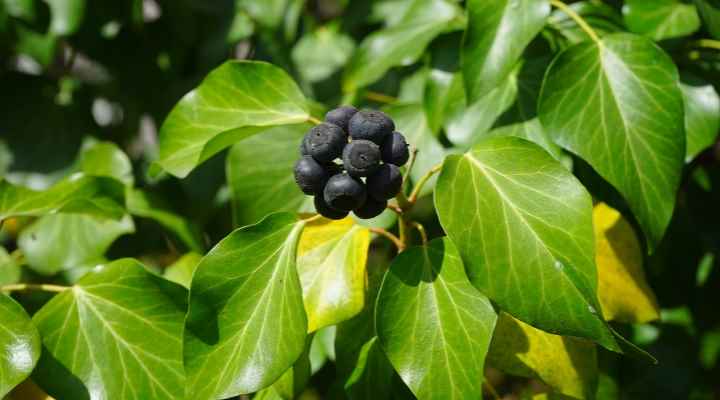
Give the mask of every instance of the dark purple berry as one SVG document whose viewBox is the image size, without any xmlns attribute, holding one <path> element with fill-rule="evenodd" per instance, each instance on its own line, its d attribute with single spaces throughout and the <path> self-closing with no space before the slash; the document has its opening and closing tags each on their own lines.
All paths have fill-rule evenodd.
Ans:
<svg viewBox="0 0 720 400">
<path fill-rule="evenodd" d="M 402 184 L 402 175 L 399 168 L 393 164 L 382 164 L 377 172 L 369 176 L 366 181 L 368 196 L 375 198 L 377 200 L 387 200 L 396 196 L 400 191 Z"/>
<path fill-rule="evenodd" d="M 334 175 L 330 178 L 325 186 L 323 193 L 325 202 L 331 207 L 343 211 L 351 211 L 361 206 L 365 201 L 367 196 L 365 186 L 360 180 L 344 173 Z"/>
<path fill-rule="evenodd" d="M 381 157 L 379 146 L 372 142 L 367 140 L 354 140 L 346 146 L 343 151 L 343 164 L 347 172 L 351 175 L 357 177 L 367 176 L 375 172 L 380 165 Z"/>
<path fill-rule="evenodd" d="M 379 145 L 382 144 L 385 137 L 391 134 L 395 127 L 391 118 L 381 111 L 371 110 L 363 110 L 356 113 L 350 120 L 348 130 L 350 136 L 355 140 L 369 140 Z"/>
<path fill-rule="evenodd" d="M 312 195 L 321 193 L 330 175 L 327 170 L 310 156 L 304 156 L 296 162 L 294 169 L 294 174 L 296 183 L 305 194 Z"/>
<path fill-rule="evenodd" d="M 330 219 L 337 220 L 345 218 L 349 213 L 348 211 L 343 211 L 335 209 L 329 206 L 324 200 L 322 194 L 321 194 L 314 197 L 314 203 L 316 211 L 322 216 Z"/>
<path fill-rule="evenodd" d="M 331 123 L 340 127 L 346 132 L 348 132 L 348 125 L 350 120 L 353 116 L 358 111 L 355 107 L 349 106 L 342 106 L 328 112 L 325 117 L 325 122 Z"/>
<path fill-rule="evenodd" d="M 403 135 L 398 132 L 394 132 L 386 137 L 381 146 L 382 159 L 385 163 L 389 163 L 398 166 L 404 165 L 409 160 L 409 152 L 408 145 Z"/>
<path fill-rule="evenodd" d="M 387 201 L 385 200 L 380 201 L 372 197 L 367 197 L 365 203 L 360 207 L 354 210 L 353 213 L 358 217 L 362 219 L 368 219 L 373 218 L 379 215 L 384 211 L 387 206 Z"/>
<path fill-rule="evenodd" d="M 316 160 L 321 163 L 328 163 L 341 156 L 343 149 L 347 143 L 347 136 L 341 128 L 335 125 L 327 123 L 322 123 L 310 129 L 304 140 L 306 152 L 310 154 Z"/>
</svg>

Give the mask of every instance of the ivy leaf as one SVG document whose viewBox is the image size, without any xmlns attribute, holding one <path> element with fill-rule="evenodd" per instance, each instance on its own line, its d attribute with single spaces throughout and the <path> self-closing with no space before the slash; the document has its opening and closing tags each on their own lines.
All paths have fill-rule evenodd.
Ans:
<svg viewBox="0 0 720 400">
<path fill-rule="evenodd" d="M 111 142 L 86 142 L 80 152 L 78 163 L 80 171 L 93 176 L 102 176 L 114 178 L 128 185 L 132 185 L 134 180 L 131 162 L 126 154 L 115 144 Z"/>
<path fill-rule="evenodd" d="M 429 126 L 433 133 L 437 134 L 445 121 L 447 112 L 450 104 L 459 96 L 464 96 L 464 92 L 462 86 L 462 82 L 460 74 L 456 74 L 440 69 L 431 69 L 427 74 L 427 78 L 422 99 Z"/>
<path fill-rule="evenodd" d="M 711 0 L 695 0 L 694 2 L 700 15 L 705 23 L 705 26 L 711 36 L 717 39 L 720 39 L 720 4 L 715 3 Z"/>
<path fill-rule="evenodd" d="M 300 124 L 288 127 L 278 127 L 270 129 L 266 132 L 243 140 L 232 147 L 226 161 L 226 172 L 231 190 L 235 226 L 243 226 L 256 223 L 268 214 L 281 211 L 296 212 L 309 198 L 299 190 L 292 174 L 293 167 L 299 156 L 299 146 L 305 133 L 312 127 L 308 124 Z M 263 159 L 273 161 L 268 163 L 256 162 Z"/>
<path fill-rule="evenodd" d="M 292 400 L 298 398 L 306 387 L 311 375 L 311 367 L 309 355 L 310 343 L 312 341 L 308 340 L 305 350 L 300 356 L 293 366 L 289 369 L 271 386 L 257 393 L 253 398 L 259 400 L 269 400 L 273 399 L 284 400 Z"/>
<path fill-rule="evenodd" d="M 10 284 L 15 283 L 19 281 L 22 273 L 20 267 L 14 258 L 8 253 L 4 247 L 0 246 L 0 285 Z"/>
<path fill-rule="evenodd" d="M 128 215 L 119 220 L 79 214 L 55 214 L 42 217 L 20 233 L 18 240 L 18 246 L 22 251 L 28 265 L 36 272 L 46 275 L 52 275 L 60 271 L 93 263 L 103 259 L 103 255 L 118 237 L 136 231 L 133 221 Z"/>
<path fill-rule="evenodd" d="M 46 190 L 38 191 L 16 185 L 4 180 L 0 180 L 0 220 L 18 216 L 38 216 L 56 212 L 81 213 L 106 216 L 119 219 L 125 212 L 119 204 L 124 203 L 124 188 L 115 179 L 88 176 L 77 172 Z"/>
<path fill-rule="evenodd" d="M 512 136 L 522 138 L 535 143 L 540 146 L 555 158 L 560 161 L 563 157 L 562 150 L 548 138 L 542 126 L 536 117 L 527 121 L 504 126 L 492 130 L 484 135 L 481 140 L 488 138 L 495 137 Z"/>
<path fill-rule="evenodd" d="M 597 358 L 595 344 L 582 339 L 559 336 L 544 332 L 520 321 L 505 313 L 500 313 L 487 357 L 488 365 L 513 375 L 540 379 L 559 393 L 577 399 L 594 398 L 598 377 Z"/>
<path fill-rule="evenodd" d="M 348 92 L 353 92 L 378 80 L 392 67 L 412 64 L 419 58 L 430 41 L 446 30 L 459 28 L 457 22 L 461 15 L 462 11 L 454 2 L 447 0 L 415 0 L 401 20 L 392 26 L 372 33 L 363 40 L 348 63 L 343 80 L 343 91 Z"/>
<path fill-rule="evenodd" d="M 621 15 L 611 6 L 602 2 L 590 1 L 579 1 L 567 5 L 585 20 L 600 37 L 604 36 L 607 34 L 625 30 L 623 19 Z M 588 36 L 568 14 L 561 10 L 555 9 L 551 14 L 548 20 L 548 26 L 565 40 L 560 47 L 563 48 L 568 44 L 576 44 L 587 40 Z M 549 31 L 545 31 L 543 35 L 547 38 L 552 38 Z"/>
<path fill-rule="evenodd" d="M 654 293 L 647 283 L 643 269 L 643 254 L 639 243 L 630 224 L 624 219 L 620 213 L 603 203 L 599 203 L 593 209 L 593 217 L 596 245 L 596 262 L 598 270 L 598 296 L 604 314 L 608 320 L 614 320 L 629 323 L 645 323 L 659 318 L 659 309 Z"/>
<path fill-rule="evenodd" d="M 136 216 L 150 219 L 155 221 L 172 233 L 189 249 L 194 251 L 201 252 L 205 249 L 199 228 L 189 220 L 177 214 L 171 210 L 169 204 L 156 194 L 138 189 L 131 189 L 126 192 L 127 196 L 127 209 L 129 213 Z"/>
<path fill-rule="evenodd" d="M 201 400 L 231 397 L 239 394 L 255 392 L 272 384 L 296 361 L 305 348 L 307 322 L 303 306 L 302 291 L 296 269 L 296 249 L 304 223 L 288 213 L 277 213 L 269 216 L 257 224 L 236 230 L 225 238 L 206 255 L 196 269 L 191 286 L 185 345 L 185 364 L 188 377 L 188 398 Z"/>
<path fill-rule="evenodd" d="M 56 296 L 39 310 L 33 319 L 43 339 L 44 351 L 33 379 L 54 398 L 88 398 L 95 397 L 111 399 L 138 398 L 175 399 L 184 397 L 185 378 L 183 370 L 182 346 L 184 306 L 175 302 L 175 298 L 184 298 L 186 293 L 182 288 L 149 273 L 134 259 L 121 259 L 95 269 L 86 275 L 74 286 Z"/>
<path fill-rule="evenodd" d="M 687 144 L 685 162 L 691 162 L 700 152 L 713 144 L 720 130 L 720 97 L 712 85 L 695 77 L 687 82 L 681 83 L 680 87 L 683 93 L 685 109 L 685 124 Z"/>
<path fill-rule="evenodd" d="M 596 42 L 585 42 L 567 49 L 556 58 L 547 73 L 539 103 L 539 118 L 546 131 L 556 143 L 586 160 L 602 177 L 619 190 L 637 218 L 648 240 L 648 250 L 652 251 L 662 237 L 672 215 L 683 162 L 685 155 L 682 94 L 679 88 L 677 70 L 668 56 L 647 38 L 629 34 L 611 34 Z"/>
<path fill-rule="evenodd" d="M 468 102 L 473 103 L 504 82 L 512 71 L 525 48 L 544 26 L 550 11 L 550 4 L 545 0 L 498 0 L 494 1 L 478 0 L 470 0 L 467 5 L 468 13 L 468 25 L 463 41 L 461 61 Z"/>
<path fill-rule="evenodd" d="M 51 17 L 49 30 L 53 35 L 64 36 L 71 35 L 77 31 L 83 19 L 86 6 L 85 0 L 46 0 L 50 10 Z"/>
<path fill-rule="evenodd" d="M 377 400 L 392 399 L 392 393 L 393 381 L 396 375 L 390 362 L 378 343 L 377 337 L 374 337 L 364 344 L 360 350 L 356 366 L 344 386 L 348 398 L 352 400 L 361 399 L 373 399 Z"/>
<path fill-rule="evenodd" d="M 387 272 L 378 296 L 376 307 L 376 330 L 381 345 L 395 369 L 418 399 L 434 398 L 439 392 L 448 398 L 480 398 L 482 394 L 483 366 L 496 318 L 495 313 L 489 301 L 471 285 L 467 278 L 458 251 L 448 238 L 432 240 L 427 246 L 411 248 L 399 254 Z"/>
<path fill-rule="evenodd" d="M 33 370 L 40 356 L 41 348 L 40 336 L 23 308 L 10 297 L 0 293 L 0 398 L 4 398 L 13 388 L 27 378 Z"/>
<path fill-rule="evenodd" d="M 594 262 L 591 197 L 566 168 L 535 144 L 515 137 L 499 137 L 483 141 L 465 154 L 448 156 L 444 162 L 435 193 L 435 204 L 442 227 L 459 249 L 473 285 L 493 300 L 505 311 L 517 318 L 547 332 L 589 338 L 612 350 L 618 350 L 618 346 L 602 318 L 596 296 L 597 277 Z"/>
<path fill-rule="evenodd" d="M 686 4 L 676 0 L 627 0 L 622 8 L 625 22 L 630 31 L 647 36 L 656 41 L 690 35 L 700 28 L 700 19 L 696 7 L 691 4 Z"/>
<path fill-rule="evenodd" d="M 257 61 L 228 61 L 211 72 L 198 87 L 183 97 L 170 113 L 160 129 L 159 158 L 155 163 L 177 177 L 184 177 L 199 164 L 235 142 L 264 130 L 271 126 L 304 122 L 309 116 L 305 98 L 291 78 L 281 69 L 271 64 Z"/>
<path fill-rule="evenodd" d="M 369 230 L 354 223 L 352 217 L 337 221 L 328 220 L 324 218 L 307 224 L 302 234 L 298 248 L 297 266 L 303 290 L 303 297 L 308 320 L 308 332 L 313 332 L 323 327 L 333 325 L 351 318 L 362 310 L 365 302 L 365 267 L 370 240 Z"/>
<path fill-rule="evenodd" d="M 184 255 L 179 259 L 165 269 L 163 275 L 167 279 L 181 285 L 189 289 L 191 284 L 193 274 L 197 266 L 200 262 L 202 258 L 202 255 L 192 252 Z"/>
<path fill-rule="evenodd" d="M 321 81 L 329 77 L 339 69 L 344 66 L 354 51 L 355 44 L 352 38 L 340 32 L 338 25 L 332 25 L 318 28 L 314 31 L 303 36 L 293 48 L 291 55 L 294 63 L 302 77 L 309 82 L 316 82 Z"/>
</svg>

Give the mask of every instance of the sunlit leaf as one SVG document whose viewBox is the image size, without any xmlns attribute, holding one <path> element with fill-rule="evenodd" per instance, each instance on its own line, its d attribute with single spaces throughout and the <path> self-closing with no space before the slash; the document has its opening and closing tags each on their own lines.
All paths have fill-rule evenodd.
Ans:
<svg viewBox="0 0 720 400">
<path fill-rule="evenodd" d="M 684 96 L 685 112 L 685 125 L 687 142 L 686 151 L 686 162 L 689 162 L 703 150 L 713 144 L 720 131 L 720 97 L 714 87 L 709 83 L 695 79 L 691 81 L 685 82 L 680 85 Z"/>
<path fill-rule="evenodd" d="M 187 288 L 190 288 L 193 274 L 197 266 L 200 262 L 202 258 L 202 255 L 190 252 L 184 255 L 179 259 L 165 269 L 163 275 L 166 279 L 179 284 Z"/>
<path fill-rule="evenodd" d="M 0 246 L 0 285 L 10 284 L 15 283 L 19 281 L 21 275 L 21 271 L 20 267 L 14 258 L 8 253 L 4 247 Z"/>
<path fill-rule="evenodd" d="M 594 261 L 591 198 L 582 185 L 557 161 L 535 144 L 515 137 L 499 137 L 483 141 L 464 154 L 447 156 L 435 192 L 435 202 L 441 225 L 460 251 L 472 284 L 493 300 L 505 311 L 523 321 L 548 332 L 589 338 L 612 350 L 617 350 L 618 346 L 602 318 L 596 295 L 597 276 Z"/>
<path fill-rule="evenodd" d="M 315 82 L 320 81 L 329 77 L 340 68 L 343 67 L 352 54 L 355 46 L 352 38 L 338 31 L 338 27 L 334 25 L 326 27 L 321 27 L 312 32 L 307 34 L 301 38 L 293 48 L 292 53 L 292 58 L 301 75 L 309 82 Z"/>
<path fill-rule="evenodd" d="M 629 30 L 650 37 L 655 40 L 660 40 L 690 35 L 700 27 L 700 21 L 696 7 L 692 4 L 687 4 L 677 0 L 626 0 L 623 9 L 624 19 Z"/>
<path fill-rule="evenodd" d="M 628 323 L 645 323 L 659 318 L 659 308 L 653 292 L 646 282 L 643 266 L 643 256 L 641 247 L 630 224 L 624 220 L 622 214 L 603 203 L 594 206 L 593 217 L 596 245 L 596 262 L 598 270 L 598 297 L 604 314 L 608 320 L 615 320 Z"/>
<path fill-rule="evenodd" d="M 392 364 L 403 380 L 419 399 L 435 398 L 441 393 L 445 399 L 481 398 L 485 355 L 487 351 L 497 316 L 488 300 L 468 282 L 458 251 L 449 239 L 436 239 L 422 247 L 413 247 L 399 254 L 390 267 L 381 287 L 376 307 L 376 329 L 380 343 Z"/>
<path fill-rule="evenodd" d="M 85 0 L 45 0 L 50 8 L 51 19 L 49 29 L 53 34 L 61 36 L 69 35 L 75 33 L 79 28 L 84 16 L 86 5 Z"/>
<path fill-rule="evenodd" d="M 23 308 L 10 297 L 0 293 L 0 398 L 4 397 L 12 389 L 30 375 L 38 360 L 41 350 L 40 336 Z"/>
<path fill-rule="evenodd" d="M 305 350 L 294 364 L 271 386 L 257 393 L 253 398 L 259 400 L 269 400 L 273 399 L 284 400 L 292 400 L 299 397 L 307 385 L 311 374 L 311 366 L 308 352 L 310 343 L 309 340 Z"/>
<path fill-rule="evenodd" d="M 231 397 L 238 394 L 255 392 L 272 384 L 295 362 L 305 348 L 307 321 L 303 307 L 302 290 L 296 269 L 296 249 L 304 223 L 288 213 L 277 213 L 269 216 L 257 224 L 236 230 L 225 238 L 208 253 L 197 267 L 192 281 L 185 339 L 185 365 L 188 376 L 188 397 L 199 400 Z"/>
<path fill-rule="evenodd" d="M 131 162 L 126 154 L 115 144 L 111 142 L 90 142 L 85 144 L 83 149 L 81 149 L 78 161 L 78 166 L 81 171 L 89 175 L 96 176 L 102 176 L 114 178 L 128 185 L 132 185 L 134 179 Z"/>
</svg>

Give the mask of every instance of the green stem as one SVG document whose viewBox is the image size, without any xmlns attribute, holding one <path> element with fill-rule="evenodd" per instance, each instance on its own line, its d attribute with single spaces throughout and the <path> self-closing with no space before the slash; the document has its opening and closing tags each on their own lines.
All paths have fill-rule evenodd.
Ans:
<svg viewBox="0 0 720 400">
<path fill-rule="evenodd" d="M 695 46 L 700 47 L 718 50 L 720 50 L 720 41 L 716 40 L 708 39 L 701 39 L 694 42 L 693 43 Z"/>
<path fill-rule="evenodd" d="M 427 182 L 434 174 L 439 172 L 442 168 L 442 164 L 438 164 L 433 167 L 418 181 L 413 190 L 408 198 L 408 202 L 412 205 L 416 202 L 422 189 Z"/>
<path fill-rule="evenodd" d="M 425 229 L 423 225 L 418 222 L 412 221 L 412 225 L 419 233 L 421 237 L 423 245 L 427 245 L 428 241 L 428 237 Z"/>
<path fill-rule="evenodd" d="M 380 103 L 390 104 L 396 102 L 397 98 L 381 93 L 376 92 L 372 91 L 366 91 L 365 93 L 365 97 L 369 100 L 374 101 Z"/>
<path fill-rule="evenodd" d="M 399 252 L 402 252 L 406 247 L 405 243 L 396 236 L 385 229 L 379 228 L 370 227 L 369 230 L 374 233 L 378 234 L 387 238 L 393 242 Z"/>
<path fill-rule="evenodd" d="M 316 125 L 318 125 L 322 123 L 322 121 L 312 116 L 308 116 L 307 121 L 312 123 Z"/>
<path fill-rule="evenodd" d="M 70 288 L 68 286 L 64 286 L 48 284 L 33 284 L 21 283 L 19 284 L 12 284 L 0 286 L 0 292 L 23 291 L 35 290 L 58 293 Z"/>
<path fill-rule="evenodd" d="M 600 39 L 596 32 L 592 28 L 585 20 L 570 7 L 561 1 L 559 0 L 550 0 L 550 4 L 559 9 L 565 13 L 578 24 L 579 27 L 594 41 L 599 43 Z"/>
</svg>

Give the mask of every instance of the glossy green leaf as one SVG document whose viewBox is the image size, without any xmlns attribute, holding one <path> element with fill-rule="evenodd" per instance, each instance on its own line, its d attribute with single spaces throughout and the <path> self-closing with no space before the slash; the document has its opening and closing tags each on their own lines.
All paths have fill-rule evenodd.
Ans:
<svg viewBox="0 0 720 400">
<path fill-rule="evenodd" d="M 548 138 L 537 117 L 527 121 L 504 126 L 492 130 L 481 137 L 478 142 L 491 137 L 513 136 L 525 139 L 539 145 L 556 159 L 561 161 L 563 154 L 561 149 Z"/>
<path fill-rule="evenodd" d="M 81 150 L 78 161 L 78 166 L 81 171 L 89 175 L 96 176 L 102 176 L 114 178 L 128 185 L 132 185 L 134 179 L 133 176 L 132 164 L 127 155 L 115 144 L 111 142 L 86 142 L 85 146 Z"/>
<path fill-rule="evenodd" d="M 33 319 L 42 336 L 44 351 L 33 379 L 53 397 L 66 399 L 100 398 L 113 399 L 176 399 L 184 397 L 185 376 L 183 369 L 182 348 L 184 306 L 176 301 L 187 294 L 182 288 L 152 274 L 136 261 L 131 259 L 122 259 L 97 268 L 83 277 L 75 286 L 59 294 L 40 309 Z"/>
<path fill-rule="evenodd" d="M 472 103 L 485 96 L 493 89 L 501 85 L 513 70 L 525 48 L 544 26 L 550 11 L 549 1 L 544 0 L 470 0 L 467 5 L 468 11 L 468 25 L 463 42 L 461 57 L 468 102 Z"/>
<path fill-rule="evenodd" d="M 391 27 L 373 32 L 362 41 L 347 65 L 343 81 L 343 88 L 345 92 L 352 92 L 374 82 L 380 78 L 392 67 L 412 64 L 418 59 L 430 41 L 444 31 L 457 27 L 457 22 L 461 14 L 460 8 L 453 2 L 449 0 L 415 0 L 403 17 L 399 22 Z"/>
<path fill-rule="evenodd" d="M 159 159 L 155 163 L 177 177 L 185 177 L 196 166 L 235 142 L 255 134 L 271 126 L 304 122 L 308 117 L 306 99 L 292 79 L 281 69 L 271 64 L 255 61 L 228 61 L 211 72 L 198 87 L 183 97 L 170 113 L 160 129 Z"/>
<path fill-rule="evenodd" d="M 41 350 L 41 342 L 38 332 L 23 308 L 10 297 L 0 293 L 0 398 L 2 398 L 17 385 L 27 378 L 33 370 L 39 358 Z"/>
<path fill-rule="evenodd" d="M 677 70 L 668 56 L 647 38 L 629 34 L 613 34 L 604 37 L 600 42 L 585 42 L 569 48 L 556 58 L 546 76 L 539 104 L 539 118 L 546 131 L 556 143 L 586 160 L 602 177 L 620 191 L 637 218 L 648 240 L 648 247 L 651 252 L 662 237 L 672 215 L 681 171 L 685 155 L 682 94 L 679 88 Z"/>
<path fill-rule="evenodd" d="M 204 251 L 205 247 L 198 227 L 187 219 L 171 210 L 169 204 L 161 198 L 155 194 L 138 189 L 132 189 L 127 191 L 127 208 L 129 213 L 133 215 L 154 220 L 166 229 L 174 234 L 188 249 L 200 252 Z"/>
<path fill-rule="evenodd" d="M 79 28 L 84 16 L 86 4 L 85 0 L 45 0 L 50 8 L 51 19 L 49 28 L 50 32 L 56 35 L 63 36 L 69 35 L 75 33 Z"/>
<path fill-rule="evenodd" d="M 423 98 L 423 103 L 429 126 L 433 133 L 437 133 L 445 120 L 447 111 L 456 96 L 464 96 L 460 74 L 455 74 L 439 69 L 433 69 L 428 72 Z"/>
<path fill-rule="evenodd" d="M 337 221 L 328 220 L 324 218 L 307 224 L 302 234 L 298 248 L 297 266 L 303 291 L 303 297 L 308 320 L 308 331 L 312 332 L 323 327 L 333 325 L 351 318 L 362 310 L 365 302 L 365 267 L 370 240 L 370 235 L 368 229 L 354 223 L 352 217 Z"/>
<path fill-rule="evenodd" d="M 720 132 L 720 97 L 712 84 L 695 79 L 691 82 L 685 82 L 680 85 L 684 96 L 685 114 L 685 125 L 687 145 L 685 162 L 689 162 L 703 150 L 712 145 Z"/>
<path fill-rule="evenodd" d="M 299 157 L 299 146 L 305 133 L 312 127 L 307 124 L 300 124 L 289 127 L 279 127 L 273 128 L 262 134 L 243 140 L 232 147 L 226 161 L 226 172 L 232 195 L 232 201 L 235 226 L 243 226 L 255 223 L 270 213 L 282 211 L 297 212 L 310 197 L 304 195 L 298 188 L 292 173 L 293 167 Z M 264 163 L 257 162 L 257 160 L 272 160 L 272 162 Z"/>
<path fill-rule="evenodd" d="M 293 48 L 292 53 L 292 58 L 301 76 L 309 82 L 317 82 L 325 79 L 329 77 L 338 70 L 343 67 L 352 54 L 354 50 L 355 45 L 351 37 L 339 32 L 338 26 L 334 25 L 325 27 L 321 27 L 310 33 L 302 37 Z"/>
<path fill-rule="evenodd" d="M 374 337 L 363 345 L 360 351 L 356 366 L 344 386 L 348 398 L 352 400 L 367 399 L 383 400 L 392 398 L 391 392 L 395 373 L 393 368 L 382 349 L 376 337 Z"/>
<path fill-rule="evenodd" d="M 193 274 L 197 266 L 200 262 L 202 258 L 202 255 L 190 252 L 184 255 L 179 259 L 165 269 L 163 275 L 166 279 L 179 284 L 189 289 L 191 284 Z"/>
<path fill-rule="evenodd" d="M 29 56 L 42 66 L 47 68 L 54 61 L 56 54 L 58 45 L 58 41 L 55 36 L 37 32 L 22 25 L 16 25 L 16 30 L 18 39 L 15 46 L 17 53 Z"/>
<path fill-rule="evenodd" d="M 288 0 L 238 0 L 237 5 L 244 10 L 256 21 L 265 27 L 275 29 L 282 23 L 288 2 Z"/>
<path fill-rule="evenodd" d="M 551 333 L 589 338 L 612 350 L 617 350 L 618 346 L 603 320 L 596 295 L 597 274 L 594 262 L 591 197 L 569 171 L 538 146 L 525 140 L 513 137 L 499 137 L 483 141 L 464 154 L 447 156 L 435 192 L 435 204 L 442 227 L 459 249 L 473 285 L 493 300 L 505 311 L 524 322 Z"/>
<path fill-rule="evenodd" d="M 302 290 L 296 269 L 296 249 L 304 223 L 288 213 L 272 214 L 257 224 L 236 230 L 224 239 L 206 255 L 196 269 L 192 282 L 185 340 L 185 364 L 188 377 L 188 397 L 199 400 L 231 397 L 238 394 L 255 392 L 272 384 L 297 360 L 305 346 L 307 322 L 303 306 Z"/>
<path fill-rule="evenodd" d="M 572 10 L 583 18 L 592 28 L 601 37 L 607 34 L 625 30 L 624 23 L 622 16 L 616 9 L 609 5 L 602 2 L 592 0 L 575 2 L 568 5 Z M 547 25 L 551 30 L 545 32 L 545 37 L 554 37 L 549 35 L 552 31 L 563 39 L 562 48 L 566 47 L 566 44 L 574 44 L 588 40 L 589 36 L 567 13 L 559 9 L 555 9 L 549 17 Z"/>
<path fill-rule="evenodd" d="M 450 399 L 481 398 L 485 357 L 495 324 L 496 315 L 489 301 L 469 283 L 458 251 L 448 238 L 432 240 L 427 246 L 411 248 L 399 254 L 390 267 L 381 287 L 376 307 L 376 329 L 380 343 L 392 364 L 403 380 L 419 399 L 441 398 Z"/>
<path fill-rule="evenodd" d="M 709 31 L 710 35 L 717 39 L 720 39 L 720 4 L 711 0 L 695 0 L 694 2 L 707 30 Z"/>
<path fill-rule="evenodd" d="M 128 216 L 118 220 L 87 215 L 75 214 L 55 214 L 44 216 L 22 231 L 18 239 L 18 246 L 23 252 L 27 265 L 35 271 L 45 275 L 52 275 L 62 270 L 88 265 L 103 260 L 103 256 L 110 246 L 119 236 L 135 232 L 133 220 Z"/>
<path fill-rule="evenodd" d="M 286 371 L 273 385 L 257 393 L 253 398 L 259 400 L 269 400 L 273 399 L 284 400 L 292 400 L 298 398 L 306 387 L 311 375 L 311 366 L 309 356 L 310 341 L 309 340 L 305 350 L 291 368 Z"/>
<path fill-rule="evenodd" d="M 623 9 L 624 20 L 630 31 L 647 36 L 655 40 L 661 40 L 690 35 L 700 28 L 700 21 L 696 7 L 692 4 L 687 4 L 677 0 L 626 0 Z"/>
<path fill-rule="evenodd" d="M 418 150 L 415 165 L 410 173 L 411 178 L 415 183 L 430 169 L 441 162 L 446 153 L 445 149 L 431 131 L 425 114 L 423 108 L 420 104 L 395 104 L 382 109 L 395 120 L 396 130 L 404 134 L 409 145 Z M 434 186 L 435 180 L 434 176 L 426 185 L 422 194 L 426 194 L 430 192 Z"/>
<path fill-rule="evenodd" d="M 21 276 L 21 271 L 20 267 L 12 255 L 8 254 L 8 253 L 4 247 L 0 246 L 0 285 L 10 284 L 18 282 Z"/>
<path fill-rule="evenodd" d="M 123 197 L 124 188 L 116 180 L 102 177 L 92 177 L 78 173 L 70 176 L 46 190 L 38 191 L 16 185 L 4 180 L 0 182 L 0 220 L 17 216 L 37 216 L 57 212 L 96 214 L 118 218 L 125 214 L 120 205 L 124 202 Z"/>
<path fill-rule="evenodd" d="M 540 379 L 559 393 L 576 399 L 589 399 L 594 397 L 598 379 L 598 373 L 596 349 L 594 344 L 582 339 L 559 336 L 544 332 L 520 321 L 505 313 L 500 313 L 488 354 L 488 365 L 513 375 Z"/>
</svg>

